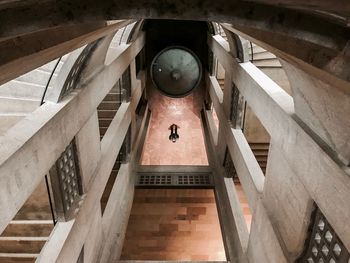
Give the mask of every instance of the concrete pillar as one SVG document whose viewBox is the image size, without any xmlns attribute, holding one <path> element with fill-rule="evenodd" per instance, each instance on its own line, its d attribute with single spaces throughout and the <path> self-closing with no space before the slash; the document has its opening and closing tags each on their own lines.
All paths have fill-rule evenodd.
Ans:
<svg viewBox="0 0 350 263">
<path fill-rule="evenodd" d="M 88 190 L 93 173 L 96 168 L 101 156 L 101 150 L 99 129 L 98 122 L 97 112 L 96 110 L 90 118 L 78 133 L 75 138 L 76 145 L 78 154 L 80 173 L 81 178 L 84 192 Z"/>
<path fill-rule="evenodd" d="M 294 262 L 301 253 L 308 233 L 308 229 L 313 209 L 313 202 L 304 186 L 297 175 L 292 170 L 280 149 L 278 142 L 271 141 L 268 159 L 268 164 L 263 195 L 263 203 L 270 218 L 275 230 L 278 234 L 286 251 L 286 255 L 291 262 Z"/>
</svg>

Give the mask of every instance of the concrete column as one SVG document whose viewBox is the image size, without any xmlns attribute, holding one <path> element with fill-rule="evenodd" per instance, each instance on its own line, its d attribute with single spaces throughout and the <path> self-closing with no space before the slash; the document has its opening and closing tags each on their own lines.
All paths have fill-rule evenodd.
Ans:
<svg viewBox="0 0 350 263">
<path fill-rule="evenodd" d="M 290 262 L 294 262 L 302 252 L 308 233 L 308 229 L 313 209 L 313 202 L 304 186 L 298 176 L 294 173 L 280 148 L 278 142 L 272 141 L 270 146 L 263 198 L 264 205 L 274 228 L 281 240 L 282 245 L 286 251 L 286 255 Z"/>
<path fill-rule="evenodd" d="M 224 115 L 227 118 L 230 116 L 231 101 L 232 85 L 232 72 L 230 71 L 225 71 L 225 81 L 224 85 L 223 98 L 222 107 Z M 220 163 L 223 163 L 225 155 L 226 147 L 226 140 L 225 135 L 227 123 L 222 123 L 230 121 L 227 119 L 221 119 L 219 121 L 218 141 L 218 145 L 216 150 L 218 158 Z"/>
<path fill-rule="evenodd" d="M 84 193 L 89 189 L 90 182 L 94 172 L 100 159 L 101 153 L 100 138 L 98 122 L 97 111 L 96 110 L 91 117 L 77 134 L 75 137 L 75 139 L 78 155 L 79 162 L 80 174 L 82 181 Z"/>
</svg>

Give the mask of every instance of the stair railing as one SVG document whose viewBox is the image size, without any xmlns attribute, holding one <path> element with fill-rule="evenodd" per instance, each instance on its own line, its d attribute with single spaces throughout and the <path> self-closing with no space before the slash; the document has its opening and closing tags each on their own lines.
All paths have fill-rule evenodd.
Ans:
<svg viewBox="0 0 350 263">
<path fill-rule="evenodd" d="M 45 182 L 48 195 L 49 202 L 51 214 L 52 215 L 53 225 L 56 225 L 57 221 L 56 222 L 55 216 L 52 199 L 50 190 L 49 186 L 48 177 L 46 173 L 45 178 Z M 62 58 L 61 56 L 57 61 L 51 73 L 46 85 L 40 102 L 40 106 L 44 104 L 44 100 L 49 86 L 53 76 Z"/>
<path fill-rule="evenodd" d="M 57 61 L 51 73 L 46 85 L 40 102 L 40 106 L 44 104 L 44 100 L 47 92 L 47 90 L 49 86 L 53 76 L 62 58 L 61 56 Z"/>
<path fill-rule="evenodd" d="M 251 56 L 251 61 L 253 64 L 254 60 L 254 54 L 253 45 L 251 41 L 248 42 L 250 42 Z"/>
</svg>

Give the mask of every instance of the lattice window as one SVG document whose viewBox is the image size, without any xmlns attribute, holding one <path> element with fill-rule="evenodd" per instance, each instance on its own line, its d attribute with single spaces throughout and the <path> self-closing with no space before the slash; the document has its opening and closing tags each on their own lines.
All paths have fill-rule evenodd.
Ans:
<svg viewBox="0 0 350 263">
<path fill-rule="evenodd" d="M 54 166 L 51 170 L 50 173 L 55 203 L 56 212 L 59 219 L 62 220 L 69 220 L 75 213 L 81 199 L 82 191 L 82 187 L 80 178 L 79 173 L 78 162 L 76 154 L 76 148 L 73 140 L 61 155 Z"/>
<path fill-rule="evenodd" d="M 350 262 L 350 257 L 349 253 L 346 248 L 325 217 L 322 213 L 317 207 L 313 215 L 313 221 L 310 226 L 310 234 L 305 245 L 305 249 L 301 257 L 297 262 L 314 263 L 346 263 Z"/>
<path fill-rule="evenodd" d="M 240 93 L 238 89 L 235 85 L 232 84 L 231 101 L 230 118 L 230 119 L 233 123 L 237 123 L 237 121 L 239 117 L 239 112 L 238 114 L 239 108 L 239 103 Z"/>
<path fill-rule="evenodd" d="M 86 62 L 89 57 L 90 53 L 94 50 L 97 45 L 98 41 L 98 40 L 94 42 L 87 45 L 77 59 L 69 73 L 67 78 L 61 91 L 61 93 L 59 99 L 60 100 L 70 93 L 76 88 L 81 72 L 84 67 Z"/>
<path fill-rule="evenodd" d="M 237 176 L 237 174 L 230 154 L 228 148 L 226 148 L 224 160 L 223 167 L 224 165 L 226 177 L 232 178 L 236 178 Z"/>
</svg>

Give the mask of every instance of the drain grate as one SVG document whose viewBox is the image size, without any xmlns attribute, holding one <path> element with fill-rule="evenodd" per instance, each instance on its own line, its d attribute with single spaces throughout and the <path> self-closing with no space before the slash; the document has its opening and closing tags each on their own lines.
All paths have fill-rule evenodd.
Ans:
<svg viewBox="0 0 350 263">
<path fill-rule="evenodd" d="M 186 186 L 197 187 L 211 187 L 212 185 L 211 177 L 209 173 L 192 173 L 188 174 L 180 173 L 154 174 L 156 173 L 139 173 L 137 179 L 136 186 L 154 186 L 158 187 L 165 186 L 188 187 Z"/>
<path fill-rule="evenodd" d="M 164 175 L 166 176 L 160 175 L 140 175 L 139 177 L 138 184 L 141 185 L 171 185 L 171 176 L 169 175 Z"/>
</svg>

